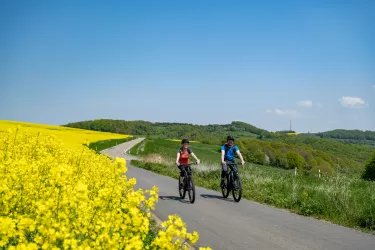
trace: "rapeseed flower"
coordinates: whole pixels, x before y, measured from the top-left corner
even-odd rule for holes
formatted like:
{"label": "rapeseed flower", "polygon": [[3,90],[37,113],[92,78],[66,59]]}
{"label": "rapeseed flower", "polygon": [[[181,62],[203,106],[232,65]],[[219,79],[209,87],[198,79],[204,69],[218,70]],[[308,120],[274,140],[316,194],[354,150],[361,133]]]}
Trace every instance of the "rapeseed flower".
{"label": "rapeseed flower", "polygon": [[156,186],[151,190],[135,190],[136,179],[126,177],[126,160],[117,157],[114,161],[87,148],[70,148],[60,142],[56,136],[41,136],[35,133],[18,129],[0,132],[0,248],[11,249],[165,249],[184,249],[187,243],[195,244],[199,237],[197,232],[188,233],[185,225],[179,216],[171,215],[157,235],[150,244],[146,239],[150,232],[150,211],[153,210],[158,199],[158,190]]}

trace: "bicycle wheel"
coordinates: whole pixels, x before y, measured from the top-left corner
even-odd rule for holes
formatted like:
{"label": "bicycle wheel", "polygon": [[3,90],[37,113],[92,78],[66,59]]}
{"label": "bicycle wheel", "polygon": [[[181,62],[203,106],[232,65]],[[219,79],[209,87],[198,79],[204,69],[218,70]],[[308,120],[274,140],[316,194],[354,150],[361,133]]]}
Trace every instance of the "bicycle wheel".
{"label": "bicycle wheel", "polygon": [[183,185],[180,185],[182,177],[180,176],[178,180],[178,185],[180,198],[183,199],[185,198],[186,192],[185,186],[186,186],[185,182],[185,178],[184,180],[182,184]]}
{"label": "bicycle wheel", "polygon": [[230,188],[229,182],[229,178],[227,175],[224,179],[224,183],[222,187],[221,186],[222,190],[222,194],[224,198],[227,198],[229,196]]}
{"label": "bicycle wheel", "polygon": [[232,194],[235,201],[238,202],[241,200],[242,192],[242,186],[240,178],[241,177],[237,174],[233,176],[234,182],[233,181],[234,187],[232,189]]}
{"label": "bicycle wheel", "polygon": [[194,203],[195,199],[195,186],[194,182],[193,177],[191,174],[188,178],[188,182],[189,181],[187,186],[189,199],[190,201],[190,203]]}

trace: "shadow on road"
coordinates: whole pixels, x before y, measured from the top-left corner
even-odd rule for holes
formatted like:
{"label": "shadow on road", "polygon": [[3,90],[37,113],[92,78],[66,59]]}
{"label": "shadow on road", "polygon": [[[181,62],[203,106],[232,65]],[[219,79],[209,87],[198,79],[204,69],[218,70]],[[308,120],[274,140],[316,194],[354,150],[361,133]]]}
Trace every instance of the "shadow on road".
{"label": "shadow on road", "polygon": [[227,198],[225,198],[221,196],[218,195],[204,194],[199,195],[203,198],[210,199],[218,199],[231,202],[234,202],[234,200]]}
{"label": "shadow on road", "polygon": [[160,196],[158,197],[162,200],[173,200],[178,201],[184,203],[191,203],[187,200],[179,198],[181,197],[175,196]]}

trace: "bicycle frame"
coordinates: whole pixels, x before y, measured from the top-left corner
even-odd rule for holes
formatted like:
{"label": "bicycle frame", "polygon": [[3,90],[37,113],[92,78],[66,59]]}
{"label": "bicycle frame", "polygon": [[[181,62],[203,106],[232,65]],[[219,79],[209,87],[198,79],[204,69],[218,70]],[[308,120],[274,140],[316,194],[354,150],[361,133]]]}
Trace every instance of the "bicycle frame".
{"label": "bicycle frame", "polygon": [[182,164],[180,165],[184,166],[185,173],[184,180],[184,188],[187,189],[187,187],[190,183],[190,177],[192,174],[192,170],[191,165],[197,165],[197,163],[193,163],[189,164]]}
{"label": "bicycle frame", "polygon": [[[182,168],[183,167],[184,172],[184,176],[183,184],[182,182],[183,187],[179,187],[180,196],[183,200],[185,197],[186,191],[188,191],[189,199],[191,203],[194,203],[195,199],[195,189],[194,180],[192,174],[192,170],[191,165],[193,164],[181,164]],[[183,188],[183,193],[181,193],[181,188]],[[197,165],[197,163],[192,163],[195,165]],[[181,184],[180,181],[179,184]]]}
{"label": "bicycle frame", "polygon": [[226,165],[229,167],[229,174],[228,172],[229,180],[231,188],[233,188],[234,182],[234,172],[230,166],[234,166],[237,167],[237,163],[231,163]]}

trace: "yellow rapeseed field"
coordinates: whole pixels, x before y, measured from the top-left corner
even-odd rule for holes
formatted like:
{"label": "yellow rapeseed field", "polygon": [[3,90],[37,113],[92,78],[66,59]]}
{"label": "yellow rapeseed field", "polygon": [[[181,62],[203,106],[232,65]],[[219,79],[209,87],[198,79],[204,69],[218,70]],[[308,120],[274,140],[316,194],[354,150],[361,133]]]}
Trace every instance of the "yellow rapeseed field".
{"label": "yellow rapeseed field", "polygon": [[111,133],[100,132],[88,130],[78,129],[65,127],[40,124],[12,121],[8,121],[0,120],[0,133],[5,132],[9,129],[16,129],[18,126],[20,131],[27,131],[32,134],[36,134],[40,133],[40,136],[53,135],[57,137],[65,145],[70,148],[76,148],[74,149],[82,148],[82,144],[111,139],[120,139],[129,137],[128,135],[124,135]]}
{"label": "yellow rapeseed field", "polygon": [[[198,232],[188,233],[182,219],[172,214],[168,220],[162,224],[162,228],[154,238],[150,237],[150,213],[158,199],[158,189],[154,186],[152,190],[135,190],[136,179],[126,177],[126,161],[122,158],[118,158],[114,161],[87,148],[80,146],[81,141],[71,139],[75,136],[68,136],[68,131],[77,132],[69,129],[65,131],[66,135],[57,134],[41,136],[35,128],[26,132],[24,128],[2,130],[0,134],[0,248],[11,249],[182,249],[187,249],[186,243],[194,244],[199,239]],[[71,138],[69,143],[64,144],[56,138]],[[79,144],[71,148],[66,145],[74,145],[73,141]]]}
{"label": "yellow rapeseed field", "polygon": [[298,135],[302,133],[300,132],[293,132],[289,133],[286,134],[290,135]]}

